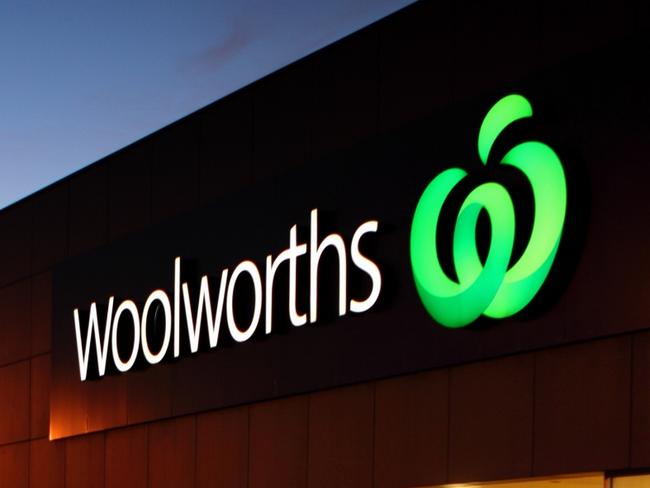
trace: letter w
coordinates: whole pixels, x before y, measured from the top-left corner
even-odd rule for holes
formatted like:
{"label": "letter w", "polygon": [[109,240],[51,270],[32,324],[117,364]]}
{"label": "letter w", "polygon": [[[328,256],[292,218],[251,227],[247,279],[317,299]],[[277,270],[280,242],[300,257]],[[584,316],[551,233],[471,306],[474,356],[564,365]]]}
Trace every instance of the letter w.
{"label": "letter w", "polygon": [[74,318],[78,358],[81,381],[85,381],[87,377],[92,338],[94,334],[95,349],[96,351],[99,377],[105,375],[110,332],[112,321],[113,307],[114,297],[110,297],[108,306],[106,322],[104,329],[104,333],[103,340],[100,340],[100,336],[97,309],[96,303],[92,302],[90,310],[86,341],[85,345],[82,345],[79,314],[79,309],[74,309]]}
{"label": "letter w", "polygon": [[224,301],[225,289],[229,270],[225,269],[222,272],[218,296],[217,306],[213,317],[208,278],[206,275],[201,278],[199,297],[197,306],[196,323],[194,321],[190,299],[188,284],[184,283],[182,287],[184,304],[190,347],[192,353],[197,352],[199,347],[200,332],[202,319],[205,313],[209,336],[210,349],[217,346],[222,314]]}

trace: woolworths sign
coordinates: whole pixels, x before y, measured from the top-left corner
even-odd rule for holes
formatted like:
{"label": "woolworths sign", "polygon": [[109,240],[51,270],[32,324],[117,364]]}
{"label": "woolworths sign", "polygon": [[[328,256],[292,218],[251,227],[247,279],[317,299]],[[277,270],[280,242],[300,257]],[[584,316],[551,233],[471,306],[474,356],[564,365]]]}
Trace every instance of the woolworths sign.
{"label": "woolworths sign", "polygon": [[[430,121],[298,168],[293,167],[238,193],[61,264],[54,272],[54,318],[51,422],[53,439],[101,428],[125,424],[102,399],[116,391],[128,392],[127,403],[143,410],[136,418],[149,421],[160,417],[160,397],[168,398],[169,414],[178,415],[386,377],[512,351],[522,343],[542,348],[559,323],[550,320],[542,337],[527,325],[528,313],[552,310],[557,274],[567,236],[571,194],[565,157],[545,139],[545,131],[530,122],[544,119],[522,95],[509,95],[466,110],[449,123],[449,114],[438,114]],[[502,333],[517,323],[517,336]]]}
{"label": "woolworths sign", "polygon": [[[190,353],[198,353],[201,336],[206,336],[211,349],[218,347],[222,327],[237,344],[250,340],[263,320],[265,335],[273,332],[274,277],[281,266],[287,268],[289,275],[288,303],[284,303],[293,327],[316,323],[318,315],[318,284],[319,262],[326,249],[331,248],[338,258],[338,316],[344,316],[347,312],[361,313],[370,309],[378,299],[381,288],[381,274],[377,264],[360,252],[360,244],[366,234],[378,232],[378,221],[369,221],[361,224],[354,233],[348,245],[341,235],[332,233],[321,239],[318,230],[318,209],[311,212],[309,243],[298,243],[296,225],[289,230],[289,247],[276,254],[266,256],[263,275],[257,264],[250,260],[241,261],[231,272],[227,267],[220,272],[216,296],[211,293],[210,275],[201,276],[197,300],[193,303],[188,282],[181,283],[181,257],[176,257],[173,266],[173,292],[169,293],[162,289],[153,290],[146,299],[141,310],[132,299],[125,299],[116,306],[114,296],[109,297],[105,316],[99,317],[97,303],[91,302],[86,331],[83,335],[79,308],[73,311],[80,379],[86,381],[91,360],[97,367],[97,373],[100,377],[106,374],[109,355],[116,370],[122,373],[129,371],[141,355],[150,366],[159,363],[169,354],[175,358],[180,356],[181,333],[186,336]],[[247,324],[238,323],[234,310],[234,301],[238,280],[248,280],[253,290],[252,313]],[[372,283],[370,293],[361,299],[348,297],[347,288],[347,261],[367,275]],[[300,311],[296,303],[298,260],[304,255],[309,271],[309,282],[299,284],[309,288],[309,312]],[[162,324],[162,341],[157,350],[153,351],[149,341],[150,330],[157,322]],[[129,333],[131,340],[126,357],[122,357],[119,348],[122,327],[130,327]]]}
{"label": "woolworths sign", "polygon": [[[511,262],[516,226],[514,203],[507,189],[503,185],[489,180],[472,189],[460,206],[453,233],[452,254],[457,280],[448,277],[441,267],[438,255],[438,222],[441,211],[450,193],[468,175],[464,169],[450,168],[436,176],[426,188],[416,208],[412,226],[410,247],[414,278],[420,298],[430,315],[442,325],[452,328],[463,327],[475,321],[481,314],[496,319],[508,317],[520,311],[534,298],[549,273],[559,246],[566,214],[567,194],[565,175],[560,159],[548,145],[537,141],[524,141],[510,149],[497,164],[512,166],[525,175],[531,187],[534,200],[534,213],[531,233],[523,253],[515,263]],[[497,102],[484,118],[478,137],[478,151],[481,164],[487,165],[493,144],[503,130],[516,121],[532,116],[532,108],[528,100],[519,95],[510,95]],[[479,255],[476,236],[477,220],[482,211],[487,213],[490,222],[491,234],[487,257],[482,261]]]}

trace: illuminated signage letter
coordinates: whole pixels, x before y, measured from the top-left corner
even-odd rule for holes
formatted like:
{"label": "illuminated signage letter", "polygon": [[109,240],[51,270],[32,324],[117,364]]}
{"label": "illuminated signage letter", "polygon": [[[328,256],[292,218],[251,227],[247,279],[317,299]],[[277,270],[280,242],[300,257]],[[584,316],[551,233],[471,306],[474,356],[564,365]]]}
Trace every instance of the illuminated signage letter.
{"label": "illuminated signage letter", "polygon": [[217,346],[223,309],[225,290],[229,270],[225,269],[222,272],[217,301],[217,306],[213,317],[210,292],[208,280],[208,276],[203,276],[200,285],[199,297],[197,306],[196,321],[194,321],[190,299],[188,284],[184,283],[182,287],[184,306],[186,314],[186,320],[191,352],[193,353],[198,351],[199,345],[201,324],[204,315],[205,315],[208,331],[210,349]]}
{"label": "illuminated signage letter", "polygon": [[373,261],[362,255],[359,249],[359,243],[362,236],[369,232],[376,232],[378,227],[378,221],[369,221],[362,224],[356,231],[352,239],[351,252],[351,258],[353,263],[360,269],[370,276],[372,283],[372,287],[370,295],[365,300],[359,301],[352,299],[350,302],[350,309],[352,312],[359,313],[369,310],[376,302],[379,296],[381,288],[381,274],[377,265]]}
{"label": "illuminated signage letter", "polygon": [[[262,286],[261,277],[256,265],[251,261],[247,260],[240,263],[234,270],[228,286],[227,297],[227,320],[230,333],[233,339],[238,342],[244,342],[252,336],[256,329],[260,319],[262,303]],[[234,289],[238,278],[242,272],[248,273],[252,280],[255,292],[253,316],[249,325],[243,332],[238,326],[235,320],[233,308],[233,301]]]}
{"label": "illuminated signage letter", "polygon": [[346,253],[345,245],[341,236],[337,234],[329,234],[319,245],[318,240],[318,212],[315,208],[311,213],[310,236],[310,323],[314,323],[317,319],[318,272],[318,265],[323,252],[326,248],[331,246],[337,251],[339,260],[339,316],[345,315],[347,302],[347,276]]}
{"label": "illuminated signage letter", "polygon": [[[134,302],[130,300],[124,300],[119,306],[116,311],[112,329],[112,351],[114,363],[119,372],[125,372],[131,369],[135,362],[138,354],[140,342],[140,322],[138,310]],[[119,357],[118,342],[118,334],[119,320],[124,312],[131,313],[134,331],[133,336],[133,344],[131,353],[128,360],[125,362]]]}
{"label": "illuminated signage letter", "polygon": [[80,325],[79,310],[75,309],[73,313],[76,337],[78,358],[81,381],[85,381],[87,377],[92,338],[94,338],[99,377],[105,374],[108,351],[108,345],[112,320],[112,316],[114,297],[110,297],[108,307],[103,339],[104,340],[100,340],[97,309],[95,301],[91,305],[85,346],[82,345]]}
{"label": "illuminated signage letter", "polygon": [[[142,349],[146,360],[151,364],[157,364],[163,359],[167,351],[169,345],[172,325],[171,320],[172,313],[169,299],[166,293],[162,290],[154,290],[149,296],[146,302],[143,310],[141,328],[141,337]],[[160,351],[156,354],[152,353],[149,347],[147,336],[147,325],[150,308],[156,301],[160,303],[164,311],[165,319],[165,328],[163,342]]]}
{"label": "illuminated signage letter", "polygon": [[295,326],[305,325],[306,321],[306,314],[299,314],[296,309],[296,263],[297,257],[306,254],[306,244],[297,245],[297,227],[295,224],[290,230],[290,247],[282,252],[273,260],[272,255],[267,256],[266,263],[266,286],[265,301],[266,305],[265,314],[265,325],[266,333],[269,334],[272,330],[272,313],[274,276],[278,268],[283,262],[288,260],[290,269],[289,282],[289,314],[291,322]]}

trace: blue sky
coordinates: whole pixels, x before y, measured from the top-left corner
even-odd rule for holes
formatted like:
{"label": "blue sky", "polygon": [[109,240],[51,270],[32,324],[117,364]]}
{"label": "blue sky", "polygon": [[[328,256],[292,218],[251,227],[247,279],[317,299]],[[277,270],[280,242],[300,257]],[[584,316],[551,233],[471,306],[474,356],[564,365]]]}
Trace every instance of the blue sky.
{"label": "blue sky", "polygon": [[157,0],[113,1],[79,0],[38,1],[0,0],[0,208],[9,204],[229,93],[412,2],[408,0]]}

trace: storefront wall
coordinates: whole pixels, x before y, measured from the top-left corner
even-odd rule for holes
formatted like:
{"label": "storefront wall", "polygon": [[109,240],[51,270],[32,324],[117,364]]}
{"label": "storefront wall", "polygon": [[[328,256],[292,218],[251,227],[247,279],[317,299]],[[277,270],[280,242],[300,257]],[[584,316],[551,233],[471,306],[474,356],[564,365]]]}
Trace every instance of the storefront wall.
{"label": "storefront wall", "polygon": [[[279,174],[416,122],[434,111],[490,94],[504,94],[524,79],[543,78],[548,71],[566,69],[588,57],[626,58],[620,65],[603,65],[603,78],[620,77],[615,94],[597,76],[590,85],[570,86],[599,107],[580,107],[595,120],[588,127],[566,126],[585,148],[586,167],[599,167],[623,159],[630,168],[646,164],[650,150],[648,87],[626,71],[630,46],[640,46],[649,17],[641,3],[574,6],[551,2],[509,4],[421,2],[272,75],[0,212],[0,485],[15,487],[169,487],[418,486],[467,481],[486,481],[543,475],[650,467],[650,338],[647,302],[631,304],[625,298],[644,288],[650,268],[625,261],[625,249],[647,248],[646,221],[650,214],[643,169],[629,177],[611,177],[613,188],[604,186],[603,178],[591,178],[591,213],[632,212],[638,219],[637,229],[598,229],[589,231],[584,252],[602,254],[603,265],[618,282],[602,283],[592,269],[578,265],[571,286],[606,288],[608,293],[594,293],[590,303],[559,302],[559,310],[577,306],[589,311],[589,334],[575,332],[569,322],[565,327],[564,345],[319,392],[140,424],[138,406],[129,404],[127,392],[117,391],[94,401],[114,405],[114,415],[127,417],[132,425],[52,442],[48,440],[53,268],[74,257],[256,183],[272,184]],[[146,406],[166,411],[172,399],[150,388]],[[621,250],[599,246],[598,232],[620,233]],[[588,334],[594,340],[573,341]]]}

